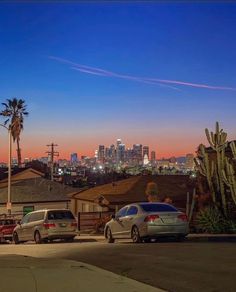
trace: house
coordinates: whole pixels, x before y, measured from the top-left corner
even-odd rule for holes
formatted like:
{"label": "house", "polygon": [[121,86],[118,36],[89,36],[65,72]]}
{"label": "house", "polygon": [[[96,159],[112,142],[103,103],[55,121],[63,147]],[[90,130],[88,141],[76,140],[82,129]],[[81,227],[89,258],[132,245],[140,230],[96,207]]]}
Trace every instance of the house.
{"label": "house", "polygon": [[[31,168],[25,169],[17,169],[12,171],[11,195],[12,209],[12,214],[21,216],[26,213],[30,211],[48,208],[70,208],[70,197],[76,193],[75,189],[68,186],[63,185],[57,182],[54,182],[44,178],[44,174]],[[8,190],[8,185],[7,172],[2,172],[0,175],[0,214],[7,214],[6,206]]]}
{"label": "house", "polygon": [[145,194],[146,187],[149,182],[156,182],[158,189],[158,196],[161,202],[167,197],[171,198],[175,206],[181,208],[185,208],[187,192],[193,193],[193,185],[188,175],[144,175],[142,176],[135,176],[122,180],[88,189],[80,192],[72,196],[72,209],[75,214],[79,212],[105,211],[112,210],[118,210],[123,206],[130,203],[147,201],[147,198]]}

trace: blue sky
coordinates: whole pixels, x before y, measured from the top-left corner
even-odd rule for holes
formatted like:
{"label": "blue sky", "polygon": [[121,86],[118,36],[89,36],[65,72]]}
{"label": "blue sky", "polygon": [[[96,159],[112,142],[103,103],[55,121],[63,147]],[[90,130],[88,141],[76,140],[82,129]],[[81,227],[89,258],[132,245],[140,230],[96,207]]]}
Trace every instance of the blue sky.
{"label": "blue sky", "polygon": [[[1,80],[0,95],[1,101],[14,96],[24,98],[28,104],[30,115],[25,122],[25,130],[22,136],[23,156],[43,156],[45,149],[44,145],[55,140],[60,146],[61,155],[66,156],[75,151],[80,154],[91,154],[98,144],[113,144],[116,138],[122,138],[128,147],[135,143],[149,144],[152,149],[157,151],[157,156],[180,155],[195,151],[198,144],[205,141],[204,134],[204,127],[214,128],[215,120],[219,120],[231,139],[235,139],[235,124],[236,90],[220,90],[172,84],[152,84],[111,76],[101,76],[72,69],[70,64],[57,61],[48,56],[61,58],[75,63],[135,77],[154,78],[215,86],[236,88],[236,40],[235,36],[236,22],[236,3],[160,3],[122,3],[112,2],[84,3],[80,1],[68,3],[20,3],[0,4],[0,52]],[[3,141],[1,159],[5,157],[5,145]]]}

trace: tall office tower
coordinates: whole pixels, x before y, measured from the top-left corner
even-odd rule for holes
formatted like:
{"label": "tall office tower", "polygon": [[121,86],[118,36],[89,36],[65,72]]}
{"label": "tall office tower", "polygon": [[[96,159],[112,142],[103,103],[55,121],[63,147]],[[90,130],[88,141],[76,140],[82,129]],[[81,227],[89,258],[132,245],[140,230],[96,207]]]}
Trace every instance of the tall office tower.
{"label": "tall office tower", "polygon": [[119,145],[123,143],[122,142],[121,139],[117,139],[116,146],[117,149]]}
{"label": "tall office tower", "polygon": [[134,160],[139,164],[140,162],[141,164],[143,159],[142,154],[142,144],[134,144],[133,147],[133,160]]}
{"label": "tall office tower", "polygon": [[103,145],[99,145],[98,154],[98,161],[102,163],[104,163],[105,155],[105,146]]}
{"label": "tall office tower", "polygon": [[71,164],[73,165],[78,163],[78,157],[77,153],[72,153],[70,157],[71,157],[70,160]]}
{"label": "tall office tower", "polygon": [[116,158],[116,151],[115,146],[116,145],[112,144],[109,149],[110,153],[110,157],[114,162]]}
{"label": "tall office tower", "polygon": [[120,163],[125,161],[125,144],[119,144],[117,150],[116,155],[117,153],[117,163]]}
{"label": "tall office tower", "polygon": [[194,155],[192,154],[188,154],[187,153],[186,158],[185,168],[189,170],[193,170],[194,168]]}
{"label": "tall office tower", "polygon": [[155,151],[151,151],[151,162],[155,162],[156,160],[156,152]]}
{"label": "tall office tower", "polygon": [[109,159],[110,157],[110,148],[106,147],[105,150],[105,160]]}
{"label": "tall office tower", "polygon": [[133,156],[133,149],[129,148],[127,148],[126,153],[126,159],[128,162],[132,162],[133,158],[134,154]]}
{"label": "tall office tower", "polygon": [[143,146],[143,159],[146,153],[147,156],[149,160],[149,146]]}

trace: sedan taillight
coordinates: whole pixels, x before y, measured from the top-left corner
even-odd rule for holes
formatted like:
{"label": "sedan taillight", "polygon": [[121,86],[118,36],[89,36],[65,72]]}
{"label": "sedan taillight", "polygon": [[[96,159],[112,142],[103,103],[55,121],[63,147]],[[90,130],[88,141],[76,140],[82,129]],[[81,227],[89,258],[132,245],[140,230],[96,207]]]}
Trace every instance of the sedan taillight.
{"label": "sedan taillight", "polygon": [[159,215],[148,215],[144,220],[144,222],[152,222],[159,218]]}
{"label": "sedan taillight", "polygon": [[183,213],[183,214],[178,215],[178,219],[183,220],[181,221],[187,222],[188,220],[188,219],[187,215]]}

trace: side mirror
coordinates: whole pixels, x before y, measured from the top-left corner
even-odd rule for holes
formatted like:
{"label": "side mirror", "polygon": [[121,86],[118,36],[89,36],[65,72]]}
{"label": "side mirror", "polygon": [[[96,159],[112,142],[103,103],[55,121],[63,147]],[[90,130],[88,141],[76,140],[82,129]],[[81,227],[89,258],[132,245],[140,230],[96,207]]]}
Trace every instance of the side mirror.
{"label": "side mirror", "polygon": [[111,218],[114,219],[116,218],[114,213],[113,215],[112,213]]}

